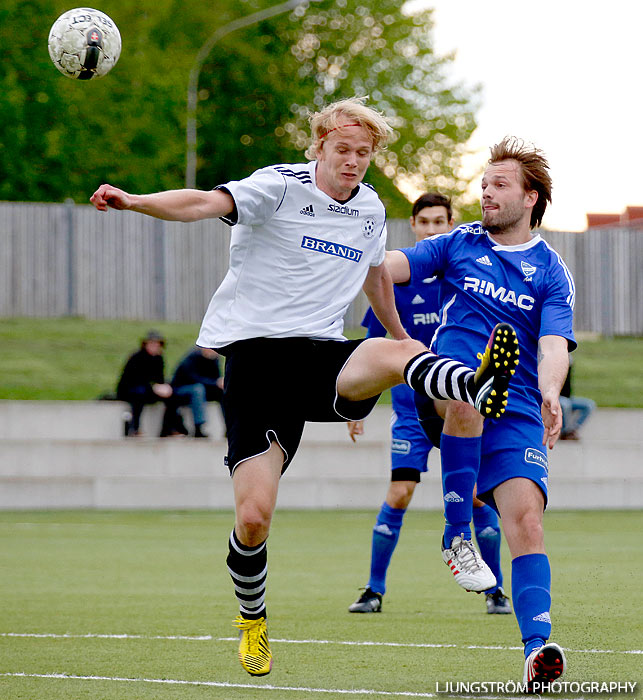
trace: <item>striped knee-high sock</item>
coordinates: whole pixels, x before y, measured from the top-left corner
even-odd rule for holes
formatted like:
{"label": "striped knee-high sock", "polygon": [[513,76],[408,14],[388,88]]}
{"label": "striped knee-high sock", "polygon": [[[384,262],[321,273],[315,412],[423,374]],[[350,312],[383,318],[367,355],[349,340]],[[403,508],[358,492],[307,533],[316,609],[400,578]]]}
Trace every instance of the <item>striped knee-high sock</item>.
{"label": "striped knee-high sock", "polygon": [[233,582],[237,599],[239,603],[241,615],[247,619],[256,619],[266,616],[265,598],[267,571],[267,552],[266,541],[255,547],[248,547],[240,543],[233,528],[229,541],[229,553],[227,559],[227,566]]}
{"label": "striped knee-high sock", "polygon": [[443,358],[428,351],[420,354],[411,359],[406,366],[404,372],[405,382],[413,389],[421,394],[434,399],[452,399],[473,404],[475,393],[473,381],[475,372],[465,365],[449,358]]}

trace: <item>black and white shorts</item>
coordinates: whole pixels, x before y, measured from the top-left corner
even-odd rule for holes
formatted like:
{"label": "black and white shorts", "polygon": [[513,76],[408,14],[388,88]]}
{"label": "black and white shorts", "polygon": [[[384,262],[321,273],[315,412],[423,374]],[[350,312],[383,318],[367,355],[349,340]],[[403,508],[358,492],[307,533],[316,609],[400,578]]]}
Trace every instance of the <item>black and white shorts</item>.
{"label": "black and white shorts", "polygon": [[338,422],[361,419],[367,416],[377,402],[379,395],[362,401],[349,401],[338,396],[336,386],[338,376],[352,354],[364,340],[317,340],[306,338],[255,338],[236,342],[217,350],[226,357],[224,393],[222,403],[227,432],[228,450],[226,462],[231,474],[239,463],[266,452],[273,441],[278,443],[285,455],[282,474],[290,464],[298,447],[306,421],[321,422]]}

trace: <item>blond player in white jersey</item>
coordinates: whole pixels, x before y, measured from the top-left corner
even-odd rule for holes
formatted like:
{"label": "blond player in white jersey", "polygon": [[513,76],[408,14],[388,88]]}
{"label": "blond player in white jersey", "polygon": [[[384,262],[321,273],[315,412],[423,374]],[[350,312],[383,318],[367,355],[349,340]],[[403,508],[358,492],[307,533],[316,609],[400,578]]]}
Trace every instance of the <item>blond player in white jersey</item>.
{"label": "blond player in white jersey", "polygon": [[[228,439],[227,463],[232,476],[236,514],[227,561],[241,612],[234,623],[240,630],[239,658],[244,669],[256,677],[269,673],[273,664],[266,628],[267,539],[275,506],[280,478],[295,454],[306,421],[344,421],[365,418],[383,390],[405,381],[424,382],[428,397],[468,401],[485,415],[501,415],[507,380],[506,372],[495,369],[493,350],[487,350],[477,371],[432,353],[405,333],[395,308],[392,284],[385,263],[385,209],[373,189],[362,182],[373,155],[385,145],[391,130],[383,117],[356,98],[335,102],[311,117],[312,140],[309,163],[262,168],[244,180],[229,182],[210,191],[176,190],[144,195],[131,194],[103,183],[90,199],[98,210],[131,210],[162,219],[188,222],[219,217],[233,226],[229,272],[209,303],[197,344],[214,348],[226,357],[223,405]],[[392,339],[346,340],[342,334],[345,311],[362,288]]]}

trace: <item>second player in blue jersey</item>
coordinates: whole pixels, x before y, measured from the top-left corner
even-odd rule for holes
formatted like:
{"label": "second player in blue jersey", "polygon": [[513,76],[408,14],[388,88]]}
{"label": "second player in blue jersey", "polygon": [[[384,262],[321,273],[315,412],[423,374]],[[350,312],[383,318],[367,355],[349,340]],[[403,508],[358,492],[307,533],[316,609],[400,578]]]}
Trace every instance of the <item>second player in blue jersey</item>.
{"label": "second player in blue jersey", "polygon": [[[406,384],[393,387],[391,391],[393,413],[391,423],[391,479],[385,500],[379,511],[373,531],[369,580],[362,594],[349,608],[349,612],[360,613],[381,612],[388,568],[399,537],[404,516],[423,473],[428,471],[427,461],[432,447],[439,444],[441,421],[435,413],[432,402],[426,402],[425,410],[431,409],[431,436],[426,434],[418,419],[415,402],[418,396]],[[402,324],[409,335],[429,346],[439,325],[441,300],[440,281],[436,276],[420,277],[407,284],[395,286],[395,302]],[[502,574],[500,564],[500,527],[496,513],[478,499],[474,499],[473,519],[477,540],[483,557],[496,578],[496,585],[486,591],[485,600],[488,612],[494,614],[506,614],[511,612],[511,606],[502,588]],[[425,193],[414,202],[410,223],[417,242],[451,230],[453,223],[450,200],[442,194]],[[361,323],[367,330],[367,337],[383,337],[387,333],[370,308]],[[352,438],[363,430],[360,422],[348,424]]]}

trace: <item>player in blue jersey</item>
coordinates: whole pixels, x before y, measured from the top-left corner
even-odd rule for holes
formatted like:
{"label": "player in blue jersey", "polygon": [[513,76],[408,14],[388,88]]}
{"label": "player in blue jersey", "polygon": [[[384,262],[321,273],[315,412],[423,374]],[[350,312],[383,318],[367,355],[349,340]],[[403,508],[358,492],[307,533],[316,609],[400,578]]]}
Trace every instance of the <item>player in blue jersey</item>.
{"label": "player in blue jersey", "polygon": [[[227,564],[240,610],[234,626],[240,631],[239,658],[244,669],[255,677],[269,673],[273,665],[266,624],[267,542],[281,478],[296,454],[306,421],[355,421],[368,415],[382,391],[405,380],[425,376],[436,381],[428,396],[469,401],[479,410],[499,415],[506,410],[501,400],[508,373],[484,359],[475,371],[447,357],[438,357],[404,331],[395,308],[392,282],[385,262],[386,216],[384,207],[373,188],[362,182],[372,159],[393,131],[381,114],[366,106],[361,98],[336,101],[310,117],[313,140],[308,153],[311,162],[267,166],[242,179],[230,181],[208,191],[186,189],[147,194],[132,194],[103,183],[89,199],[99,211],[128,210],[167,220],[189,222],[216,217],[233,226],[228,273],[213,296],[202,323],[197,346],[215,349],[226,358],[223,402],[228,445],[227,463],[232,479],[235,503],[235,524],[229,538]],[[362,288],[392,337],[348,340],[342,335],[344,314]]]}
{"label": "player in blue jersey", "polygon": [[[547,162],[542,152],[510,137],[491,148],[491,157],[482,180],[482,222],[460,226],[449,234],[432,237],[412,248],[388,253],[387,260],[394,282],[403,283],[436,274],[442,277],[442,320],[431,347],[436,351],[448,346],[454,357],[465,363],[476,356],[478,345],[495,323],[509,322],[516,329],[521,359],[514,376],[506,414],[501,420],[487,420],[483,433],[482,420],[459,401],[448,402],[441,447],[446,524],[442,546],[444,559],[456,576],[470,557],[471,494],[477,481],[478,496],[498,510],[512,558],[512,598],[525,650],[524,680],[529,684],[556,680],[564,673],[566,662],[562,648],[548,641],[551,631],[551,570],[544,546],[543,514],[547,501],[548,461],[545,445],[552,449],[560,433],[563,418],[558,397],[568,370],[568,351],[576,346],[572,328],[575,289],[571,275],[560,256],[538,235],[532,235],[532,229],[539,226],[552,191]],[[502,365],[508,347],[512,364],[515,351],[510,337],[499,332],[488,349]]]}
{"label": "player in blue jersey", "polygon": [[[348,609],[353,613],[381,612],[388,568],[399,538],[404,516],[423,473],[427,471],[427,461],[433,443],[418,421],[414,397],[419,396],[403,383],[391,389],[393,414],[391,430],[391,479],[384,502],[377,517],[372,536],[370,578],[362,594]],[[395,301],[402,324],[410,336],[429,346],[440,321],[440,285],[437,277],[430,277],[413,284],[395,286]],[[473,520],[478,543],[483,558],[496,577],[496,585],[486,591],[487,612],[493,614],[507,614],[511,612],[511,605],[502,588],[502,574],[500,566],[500,527],[495,510],[474,498]],[[417,242],[433,235],[450,232],[454,225],[451,203],[448,197],[437,193],[424,193],[413,203],[410,225]],[[370,308],[361,323],[367,330],[367,337],[383,337],[387,332]],[[349,434],[354,441],[363,431],[363,421],[349,422]],[[435,425],[442,422],[435,414]]]}

